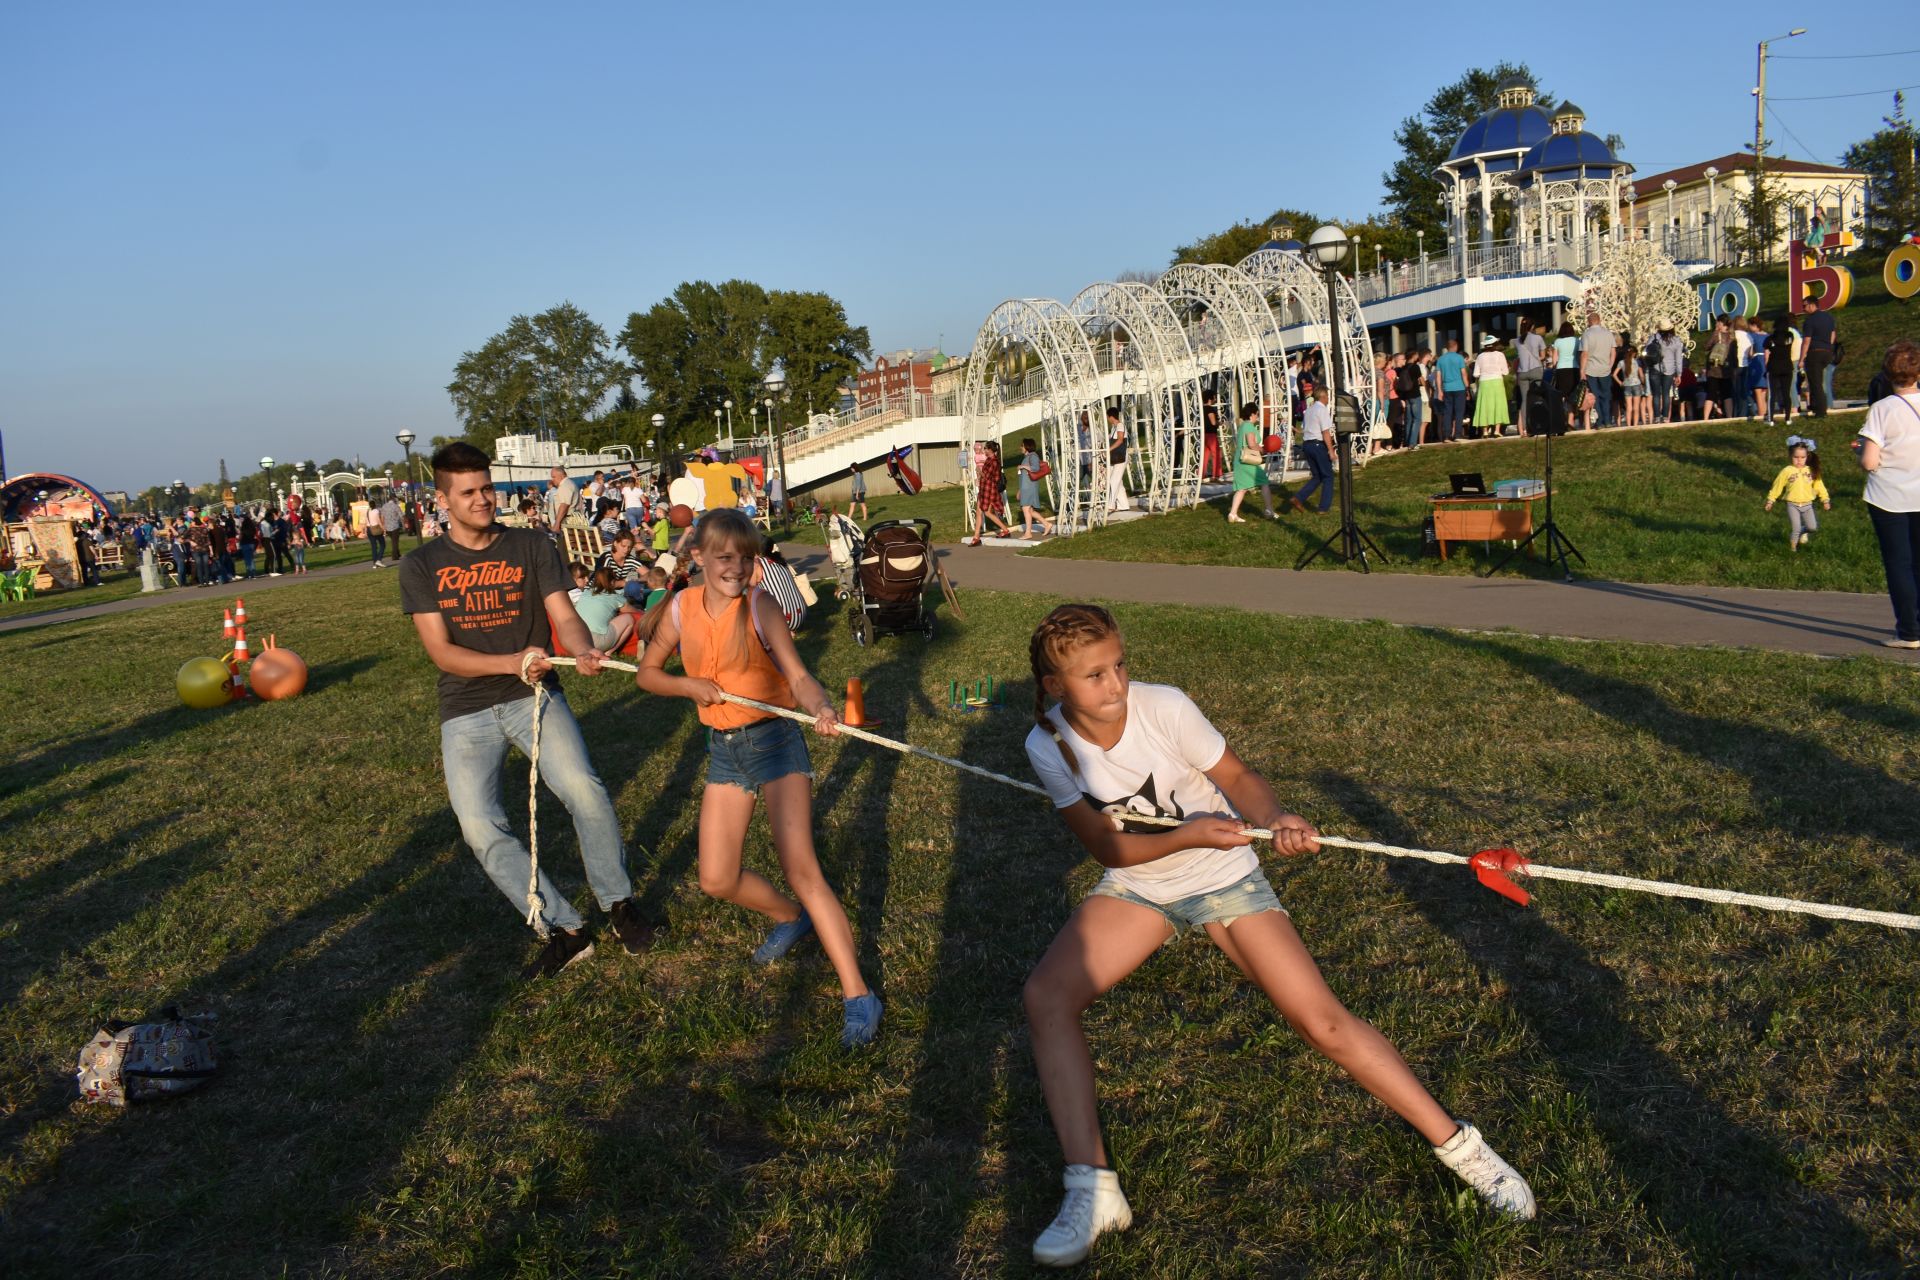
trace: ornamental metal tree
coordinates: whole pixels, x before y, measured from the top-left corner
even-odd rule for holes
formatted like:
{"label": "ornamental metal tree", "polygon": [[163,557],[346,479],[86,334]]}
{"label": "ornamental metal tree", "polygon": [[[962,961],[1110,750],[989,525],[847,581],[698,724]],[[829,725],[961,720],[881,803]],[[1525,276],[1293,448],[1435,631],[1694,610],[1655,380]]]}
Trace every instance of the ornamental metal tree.
{"label": "ornamental metal tree", "polygon": [[1610,244],[1585,278],[1585,308],[1598,313],[1604,325],[1618,335],[1630,336],[1640,344],[1658,329],[1669,325],[1681,336],[1688,351],[1693,345],[1691,320],[1698,312],[1698,303],[1694,289],[1682,277],[1671,258],[1652,240],[1633,240]]}

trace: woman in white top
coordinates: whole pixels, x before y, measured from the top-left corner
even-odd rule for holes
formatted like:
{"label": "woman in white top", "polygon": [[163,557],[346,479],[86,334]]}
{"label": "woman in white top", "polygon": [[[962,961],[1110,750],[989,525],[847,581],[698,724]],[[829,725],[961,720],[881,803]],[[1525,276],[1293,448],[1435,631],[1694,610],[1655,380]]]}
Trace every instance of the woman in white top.
{"label": "woman in white top", "polygon": [[1894,392],[1874,405],[1854,444],[1867,477],[1863,495],[1878,539],[1895,617],[1896,635],[1883,643],[1895,648],[1920,649],[1920,387],[1920,346],[1904,338],[1890,345],[1883,366]]}

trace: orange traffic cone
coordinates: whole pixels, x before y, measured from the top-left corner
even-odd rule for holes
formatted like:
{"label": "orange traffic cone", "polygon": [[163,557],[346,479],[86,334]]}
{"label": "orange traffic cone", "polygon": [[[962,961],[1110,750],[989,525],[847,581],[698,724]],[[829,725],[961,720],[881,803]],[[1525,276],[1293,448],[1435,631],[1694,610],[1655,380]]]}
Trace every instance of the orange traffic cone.
{"label": "orange traffic cone", "polygon": [[236,630],[233,611],[230,607],[224,610],[224,620],[223,637],[229,640],[234,638]]}
{"label": "orange traffic cone", "polygon": [[861,678],[855,677],[848,680],[845,708],[841,723],[853,727],[869,727],[879,722],[867,719],[864,708],[864,692]]}
{"label": "orange traffic cone", "polygon": [[236,627],[242,628],[246,625],[247,617],[243,598],[237,597],[234,608],[234,623]]}
{"label": "orange traffic cone", "polygon": [[244,627],[237,627],[234,649],[235,662],[246,662],[250,659],[248,643]]}

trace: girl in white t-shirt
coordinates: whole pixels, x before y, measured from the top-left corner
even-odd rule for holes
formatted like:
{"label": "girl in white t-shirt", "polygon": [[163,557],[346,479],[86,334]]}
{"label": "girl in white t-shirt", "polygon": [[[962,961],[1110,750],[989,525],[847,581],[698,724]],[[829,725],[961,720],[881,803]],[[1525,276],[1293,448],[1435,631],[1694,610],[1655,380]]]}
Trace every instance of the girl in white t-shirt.
{"label": "girl in white t-shirt", "polygon": [[[1488,1146],[1474,1126],[1456,1120],[1436,1102],[1381,1033],[1346,1009],[1329,989],[1266,880],[1244,830],[1250,823],[1268,828],[1283,855],[1317,851],[1317,831],[1280,805],[1268,783],[1237,756],[1188,696],[1171,686],[1130,683],[1122,635],[1110,614],[1095,605],[1069,604],[1054,609],[1031,637],[1030,657],[1036,688],[1035,727],[1026,740],[1027,756],[1067,825],[1107,873],[1071,917],[1025,984],[1024,996],[1038,1075],[1066,1161],[1064,1205],[1032,1249],[1037,1262],[1064,1267],[1083,1259],[1100,1233],[1130,1226],[1131,1211],[1104,1149],[1096,1108],[1092,1062],[1080,1020],[1085,1010],[1171,939],[1200,926],[1307,1041],[1423,1134],[1441,1159],[1493,1206],[1517,1218],[1532,1218],[1535,1202],[1527,1183]],[[1122,824],[1127,814],[1179,819],[1178,828]]]}

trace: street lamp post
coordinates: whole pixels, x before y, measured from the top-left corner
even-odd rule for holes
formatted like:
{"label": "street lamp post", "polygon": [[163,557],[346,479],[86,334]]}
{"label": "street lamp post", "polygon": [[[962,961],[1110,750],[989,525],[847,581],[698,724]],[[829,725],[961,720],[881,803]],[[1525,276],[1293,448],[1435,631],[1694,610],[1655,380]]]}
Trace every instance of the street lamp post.
{"label": "street lamp post", "polygon": [[1424,250],[1424,229],[1416,229],[1417,255],[1419,265],[1418,284],[1424,287],[1426,272],[1426,260]]}
{"label": "street lamp post", "polygon": [[[1767,51],[1772,42],[1797,37],[1805,33],[1805,28],[1794,28],[1784,35],[1772,37],[1757,43],[1757,82],[1753,92],[1756,104],[1754,146],[1753,211],[1756,215],[1763,209],[1761,203],[1765,145],[1764,126]],[[1770,233],[1765,249],[1769,262],[1772,254],[1772,237]],[[1749,234],[1756,232],[1759,228],[1749,227]]]}
{"label": "street lamp post", "polygon": [[1358,564],[1363,572],[1369,572],[1368,551],[1384,563],[1388,558],[1358,526],[1354,518],[1352,498],[1352,435],[1361,428],[1357,401],[1348,393],[1345,383],[1345,362],[1341,355],[1340,314],[1336,292],[1339,265],[1355,247],[1339,227],[1327,224],[1314,231],[1308,241],[1308,252],[1324,276],[1327,292],[1329,324],[1328,362],[1332,371],[1332,403],[1338,452],[1337,484],[1341,524],[1325,541],[1302,557],[1295,568],[1303,568],[1324,553],[1333,555],[1343,564]]}
{"label": "street lamp post", "polygon": [[[666,419],[664,415],[656,412],[650,419],[656,438],[664,439],[664,429],[666,425]],[[657,456],[655,456],[654,463],[656,474],[662,473],[663,469]],[[647,444],[649,450],[655,449],[655,439],[648,439]]]}
{"label": "street lamp post", "polygon": [[408,482],[407,502],[403,508],[403,520],[413,520],[417,548],[421,543],[420,525],[417,521],[415,507],[416,497],[414,492],[417,480],[410,447],[417,436],[409,430],[404,429],[395,435],[396,441],[402,445],[405,456],[406,475]]}
{"label": "street lamp post", "polygon": [[764,402],[768,412],[769,429],[774,446],[776,473],[780,481],[779,510],[784,510],[790,502],[784,460],[784,440],[779,431],[775,409],[775,400],[782,392],[786,385],[784,374],[776,369],[768,374],[764,381],[764,386],[768,394]]}
{"label": "street lamp post", "polygon": [[1673,196],[1678,184],[1674,179],[1668,179],[1662,184],[1666,196],[1665,217],[1666,232],[1662,240],[1668,245],[1670,253],[1674,231],[1673,206]]}
{"label": "street lamp post", "polygon": [[1629,184],[1625,189],[1624,193],[1628,203],[1629,213],[1627,224],[1628,233],[1626,239],[1630,241],[1632,236],[1637,198],[1637,189],[1635,185]]}
{"label": "street lamp post", "polygon": [[721,439],[722,421],[723,410],[719,408],[713,409],[713,415],[715,419],[715,427],[716,435],[715,442],[717,447]]}
{"label": "street lamp post", "polygon": [[723,402],[726,420],[726,437],[730,446],[734,436],[734,428],[732,415],[733,405],[731,398],[727,398]]}

